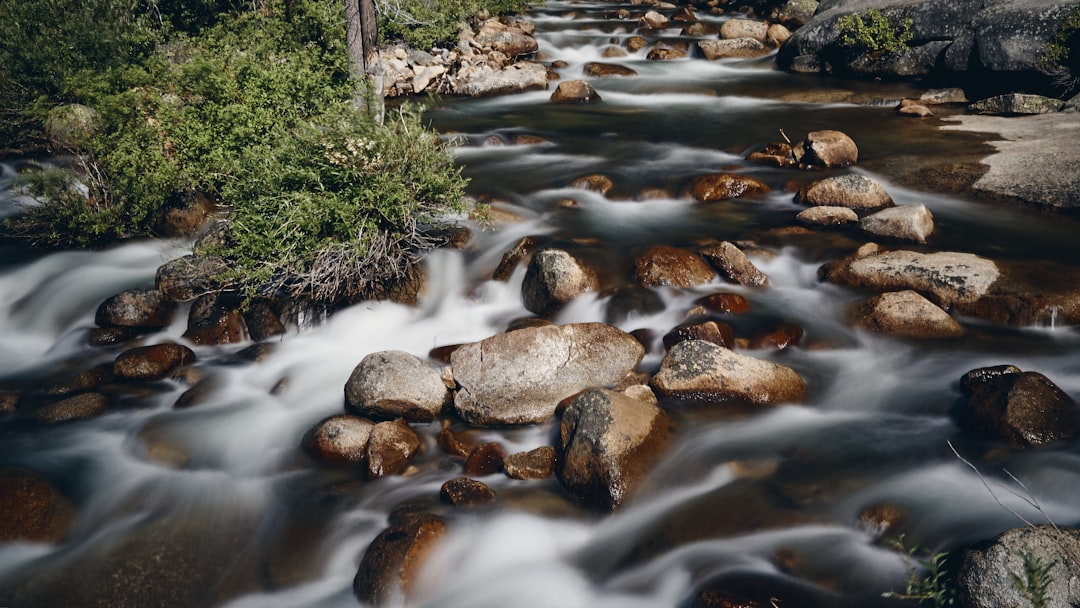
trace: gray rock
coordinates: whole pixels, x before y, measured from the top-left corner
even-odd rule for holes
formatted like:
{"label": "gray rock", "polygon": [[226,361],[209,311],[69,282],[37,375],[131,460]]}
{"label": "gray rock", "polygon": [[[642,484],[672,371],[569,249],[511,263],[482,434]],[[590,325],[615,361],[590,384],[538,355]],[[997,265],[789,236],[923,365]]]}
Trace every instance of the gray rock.
{"label": "gray rock", "polygon": [[229,269],[226,260],[211,256],[200,256],[192,254],[171,261],[158,268],[155,279],[155,287],[169,299],[176,301],[188,301],[204,294],[220,290],[222,285],[218,277]]}
{"label": "gray rock", "polygon": [[769,26],[767,22],[757,20],[733,18],[726,21],[720,26],[720,37],[727,40],[745,38],[753,39],[759,42],[765,42]]}
{"label": "gray rock", "polygon": [[812,182],[799,190],[795,197],[795,202],[802,205],[844,207],[857,210],[880,209],[893,206],[893,201],[880,183],[866,176],[855,174],[846,174]]}
{"label": "gray rock", "polygon": [[959,604],[969,608],[999,608],[1009,606],[1030,606],[1030,602],[1016,583],[1017,576],[1024,582],[1025,555],[1044,564],[1053,564],[1049,572],[1045,595],[1047,608],[1070,608],[1080,605],[1080,570],[1075,557],[1080,554],[1080,530],[1065,526],[1040,525],[1019,527],[1006,531],[990,541],[975,544],[965,550],[956,579]]}
{"label": "gray rock", "polygon": [[518,62],[497,70],[490,68],[475,68],[459,71],[455,80],[453,90],[455,94],[474,97],[481,97],[548,88],[548,71],[545,66],[532,62]]}
{"label": "gray rock", "polygon": [[367,355],[354,369],[345,385],[346,408],[351,412],[378,420],[401,418],[417,422],[428,422],[438,416],[449,399],[449,390],[436,369],[426,361],[410,353],[399,351],[382,351]]}
{"label": "gray rock", "polygon": [[586,388],[614,385],[637,366],[644,354],[644,348],[634,337],[614,327],[597,322],[559,326],[532,327],[494,336],[483,341],[464,345],[453,352],[450,363],[459,388],[453,405],[460,416],[471,424],[482,426],[516,425],[544,422],[553,416],[560,401]]}
{"label": "gray rock", "polygon": [[790,368],[767,361],[739,354],[710,342],[691,340],[675,344],[665,357],[657,374],[652,379],[650,384],[659,397],[694,404],[723,404],[728,402],[761,405],[801,401],[805,396],[805,384],[799,374]]}
{"label": "gray rock", "polygon": [[945,311],[914,291],[908,291],[892,292],[871,298],[857,308],[856,323],[874,331],[887,334],[911,337],[928,338],[955,337],[963,333],[963,327]]}
{"label": "gray rock", "polygon": [[846,207],[826,206],[818,206],[801,211],[796,217],[796,221],[804,224],[818,226],[841,226],[858,222],[859,218],[855,211]]}
{"label": "gray rock", "polygon": [[753,38],[736,38],[732,39],[712,39],[700,40],[696,43],[706,58],[710,60],[715,60],[731,58],[752,58],[765,55],[770,52],[769,48],[762,42]]}
{"label": "gray rock", "polygon": [[666,447],[671,436],[671,420],[656,404],[631,398],[609,390],[594,389],[581,394],[566,407],[560,423],[557,476],[567,490],[589,505],[606,509],[616,509],[625,504]]}
{"label": "gray rock", "polygon": [[983,114],[1009,116],[1053,113],[1061,110],[1066,103],[1062,100],[1039,95],[1016,93],[1010,93],[981,100],[968,105],[968,111],[978,114]]}
{"label": "gray rock", "polygon": [[922,204],[911,204],[881,210],[860,220],[860,227],[863,231],[875,235],[904,240],[912,240],[924,244],[934,230],[934,222],[931,212]]}
{"label": "gray rock", "polygon": [[568,303],[585,293],[598,291],[599,281],[595,273],[569,253],[560,249],[545,249],[535,253],[528,267],[522,286],[522,297],[525,308],[541,316],[549,316],[555,313]]}
{"label": "gray rock", "polygon": [[843,167],[855,165],[858,160],[858,148],[854,141],[845,133],[835,130],[822,130],[808,133],[802,142],[803,156],[801,162],[807,164],[826,168]]}

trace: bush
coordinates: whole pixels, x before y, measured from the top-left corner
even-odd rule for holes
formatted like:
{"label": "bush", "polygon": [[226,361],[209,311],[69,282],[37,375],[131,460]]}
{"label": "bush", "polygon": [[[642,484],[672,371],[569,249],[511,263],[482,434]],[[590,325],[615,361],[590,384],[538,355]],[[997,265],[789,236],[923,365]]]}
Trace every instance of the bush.
{"label": "bush", "polygon": [[1080,83],[1080,5],[1067,14],[1044,51],[1041,60],[1045,71],[1054,77],[1056,83],[1067,95],[1075,91]]}
{"label": "bush", "polygon": [[840,31],[839,43],[849,51],[856,54],[881,54],[906,50],[914,35],[911,30],[912,20],[907,18],[899,27],[894,26],[888,18],[876,9],[868,9],[864,15],[854,14],[841,17],[836,24]]}

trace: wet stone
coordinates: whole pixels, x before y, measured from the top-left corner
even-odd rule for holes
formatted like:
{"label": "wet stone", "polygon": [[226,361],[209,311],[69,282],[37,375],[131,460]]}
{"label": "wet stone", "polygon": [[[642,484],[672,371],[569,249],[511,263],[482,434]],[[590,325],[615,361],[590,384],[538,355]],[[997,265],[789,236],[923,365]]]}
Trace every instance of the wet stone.
{"label": "wet stone", "polygon": [[497,443],[491,442],[478,445],[468,454],[464,468],[465,475],[471,477],[480,477],[497,473],[502,469],[505,450]]}
{"label": "wet stone", "polygon": [[165,378],[172,372],[180,367],[194,362],[196,358],[194,352],[186,346],[169,343],[163,343],[155,345],[135,348],[124,352],[115,359],[113,366],[113,372],[120,378],[131,380],[156,380]]}
{"label": "wet stone", "polygon": [[681,342],[689,340],[702,340],[722,346],[732,347],[735,341],[733,328],[728,324],[714,321],[707,321],[702,323],[687,323],[675,327],[663,337],[663,345],[668,349]]}
{"label": "wet stone", "polygon": [[157,289],[135,289],[122,292],[106,299],[98,308],[95,314],[95,323],[101,327],[165,328],[171,324],[177,305]]}
{"label": "wet stone", "polygon": [[421,439],[409,426],[403,419],[378,423],[371,429],[366,449],[367,469],[368,478],[373,479],[402,472],[412,457],[422,449],[423,443]]}
{"label": "wet stone", "polygon": [[442,518],[428,513],[398,514],[387,528],[379,534],[366,550],[353,581],[353,591],[360,601],[379,606],[384,605],[396,597],[409,596],[424,561],[438,542],[446,535],[446,524]]}
{"label": "wet stone", "polygon": [[18,467],[0,468],[0,544],[15,541],[54,543],[63,539],[74,524],[76,511],[73,505],[44,477],[32,470]]}
{"label": "wet stone", "polygon": [[76,395],[39,407],[33,414],[34,419],[44,424],[53,424],[99,416],[106,412],[108,404],[108,399],[104,394],[90,392]]}
{"label": "wet stone", "polygon": [[369,439],[375,426],[373,422],[360,417],[347,414],[341,414],[326,418],[317,424],[304,435],[301,442],[301,447],[317,460],[329,463],[344,463],[353,464],[361,462],[366,456]]}
{"label": "wet stone", "polygon": [[440,489],[440,497],[442,501],[455,507],[462,508],[476,507],[492,503],[496,498],[495,492],[484,483],[465,477],[458,477],[445,482]]}
{"label": "wet stone", "polygon": [[528,480],[545,479],[553,476],[556,459],[556,450],[550,446],[542,446],[526,452],[521,452],[509,455],[503,461],[504,471],[507,477],[519,480]]}

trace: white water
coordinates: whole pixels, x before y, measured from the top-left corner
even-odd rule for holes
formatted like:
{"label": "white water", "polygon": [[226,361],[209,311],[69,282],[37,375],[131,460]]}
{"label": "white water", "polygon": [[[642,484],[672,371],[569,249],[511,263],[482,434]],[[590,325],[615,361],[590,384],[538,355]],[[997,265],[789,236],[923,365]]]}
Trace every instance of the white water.
{"label": "white water", "polygon": [[[80,507],[72,537],[57,545],[0,545],[0,577],[39,575],[92,564],[118,539],[140,534],[140,525],[173,516],[212,537],[221,521],[247,521],[254,532],[239,557],[263,558],[283,519],[308,517],[305,499],[328,492],[334,478],[313,468],[297,454],[301,436],[316,420],[343,411],[343,387],[353,367],[367,354],[392,348],[424,356],[434,347],[483,339],[528,313],[520,303],[521,267],[506,284],[487,279],[504,251],[526,234],[559,245],[579,236],[600,241],[588,251],[618,277],[636,249],[652,242],[751,238],[761,229],[788,224],[796,211],[784,183],[806,177],[745,164],[745,148],[775,137],[777,129],[853,118],[850,127],[857,141],[865,117],[885,120],[887,109],[790,101],[794,83],[755,62],[647,62],[637,55],[624,60],[643,76],[596,82],[606,103],[595,107],[547,107],[547,92],[447,104],[434,119],[474,143],[456,151],[478,192],[493,193],[527,220],[476,234],[465,252],[440,252],[427,259],[430,282],[418,308],[380,302],[357,305],[318,325],[280,337],[272,354],[257,364],[222,366],[217,361],[244,346],[192,347],[217,386],[198,407],[175,411],[171,405],[187,386],[165,381],[136,408],[119,410],[97,419],[49,428],[3,427],[0,463],[29,466],[56,480]],[[807,401],[737,418],[678,412],[680,438],[631,505],[605,518],[579,511],[552,482],[531,486],[495,475],[483,478],[503,500],[494,512],[453,516],[447,537],[426,564],[408,605],[428,607],[676,606],[712,577],[737,573],[769,574],[812,586],[829,580],[851,605],[868,605],[884,591],[903,587],[906,564],[858,522],[863,508],[878,503],[900,504],[911,513],[900,532],[929,550],[951,550],[1020,524],[1008,509],[1035,520],[1049,516],[1062,525],[1080,522],[1080,462],[1075,445],[1001,456],[978,463],[993,492],[947,447],[952,440],[978,455],[984,446],[965,438],[949,417],[963,372],[1005,362],[1044,373],[1068,393],[1080,396],[1080,337],[1072,327],[1001,329],[968,321],[969,338],[940,345],[891,339],[851,329],[844,312],[862,296],[818,282],[817,267],[847,250],[825,237],[813,245],[782,245],[753,260],[772,280],[767,290],[717,284],[687,290],[659,289],[664,311],[632,315],[618,325],[625,330],[652,328],[660,335],[682,321],[696,298],[723,289],[749,298],[754,323],[792,322],[807,332],[801,347],[751,353],[796,368],[809,382]],[[98,302],[123,289],[151,286],[157,265],[186,252],[184,243],[135,243],[100,253],[57,253],[0,267],[0,365],[4,378],[43,374],[67,360],[106,362],[117,353],[84,344]],[[227,602],[231,608],[356,606],[350,587],[361,555],[397,503],[436,497],[440,485],[460,470],[440,466],[435,424],[416,427],[428,444],[416,475],[361,483],[323,512],[315,536],[284,544],[313,554],[298,580],[264,582]],[[978,249],[989,245],[964,239],[967,226],[1003,236],[994,247],[1014,254],[1010,239],[1062,241],[1068,228],[953,197],[902,188],[873,173],[899,202],[925,202],[942,220],[937,239]],[[598,23],[572,32],[559,12],[595,6],[601,12],[620,6],[552,3],[536,21],[543,51],[570,63],[563,78],[576,77],[611,32]],[[773,184],[774,192],[756,203],[697,206],[677,188],[692,176],[733,166]],[[550,442],[551,427],[483,432],[513,453]],[[609,294],[585,296],[560,313],[556,322],[604,321]],[[574,177],[607,172],[628,190],[626,201],[568,187]],[[482,147],[489,135],[539,133],[549,141],[543,145]],[[773,558],[781,548],[809,560],[804,580],[780,571]],[[738,476],[747,461],[776,469],[761,479]],[[634,189],[670,185],[669,196],[639,201]],[[175,326],[148,339],[183,341],[183,310]],[[752,520],[762,518],[753,528],[728,530],[724,520]],[[641,367],[655,370],[663,354],[652,351]],[[571,196],[578,208],[558,209],[555,203]],[[1001,471],[1006,468],[1027,486],[1019,489]],[[764,96],[773,82],[780,88],[775,99]],[[1,164],[6,181],[15,167]]]}

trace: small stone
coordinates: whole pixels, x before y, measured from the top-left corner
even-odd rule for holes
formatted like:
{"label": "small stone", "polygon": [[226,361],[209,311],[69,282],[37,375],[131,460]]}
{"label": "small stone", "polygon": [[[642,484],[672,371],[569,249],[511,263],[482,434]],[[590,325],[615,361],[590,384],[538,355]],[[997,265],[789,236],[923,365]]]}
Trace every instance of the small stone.
{"label": "small stone", "polygon": [[405,468],[412,456],[419,452],[423,445],[422,441],[403,419],[377,423],[371,430],[366,450],[367,468],[368,477],[372,479],[400,473]]}
{"label": "small stone", "polygon": [[107,412],[108,399],[104,394],[90,392],[75,395],[39,408],[33,414],[34,419],[44,424],[54,424],[99,416]]}
{"label": "small stone", "polygon": [[767,185],[756,179],[744,175],[727,173],[718,173],[700,176],[694,179],[691,186],[691,194],[697,201],[707,202],[741,198],[770,192],[771,190]]}
{"label": "small stone", "polygon": [[347,414],[340,414],[325,419],[317,424],[304,435],[301,444],[304,450],[320,461],[331,463],[359,463],[365,458],[369,440],[375,423],[360,417]]}
{"label": "small stone", "polygon": [[725,241],[718,245],[709,247],[699,250],[699,254],[707,261],[727,280],[734,283],[747,286],[766,286],[770,283],[768,277],[758,269],[744,252],[732,243]]}
{"label": "small stone", "polygon": [[156,380],[163,379],[179,367],[193,363],[196,359],[195,353],[188,347],[181,345],[169,343],[162,343],[150,346],[139,347],[125,351],[116,358],[113,364],[113,373],[118,377],[131,380]]}
{"label": "small stone", "polygon": [[503,461],[504,471],[507,477],[519,480],[530,480],[545,479],[553,476],[556,460],[556,450],[550,446],[542,446],[527,452],[520,452],[507,456]]}
{"label": "small stone", "polygon": [[856,174],[847,174],[816,181],[800,189],[795,197],[795,203],[812,206],[840,206],[858,210],[880,209],[893,206],[893,201],[880,183],[868,177]]}
{"label": "small stone", "polygon": [[847,207],[831,206],[818,206],[801,211],[796,217],[796,221],[807,225],[816,226],[841,226],[856,223],[860,220],[855,211]]}
{"label": "small stone", "polygon": [[497,473],[502,469],[505,451],[498,443],[490,442],[476,446],[468,455],[464,468],[465,475],[472,477],[480,477]]}
{"label": "small stone", "polygon": [[921,243],[925,243],[934,230],[934,223],[932,213],[922,204],[909,204],[881,210],[860,220],[860,228],[865,232],[875,235],[904,240],[911,240]]}
{"label": "small stone", "polygon": [[458,477],[445,482],[440,489],[440,498],[444,502],[459,508],[469,508],[481,506],[494,502],[496,498],[496,494],[491,488],[479,481],[464,477]]}
{"label": "small stone", "polygon": [[551,102],[567,104],[572,103],[594,103],[601,102],[602,98],[589,83],[583,80],[561,81],[556,89],[552,94],[550,98]]}

